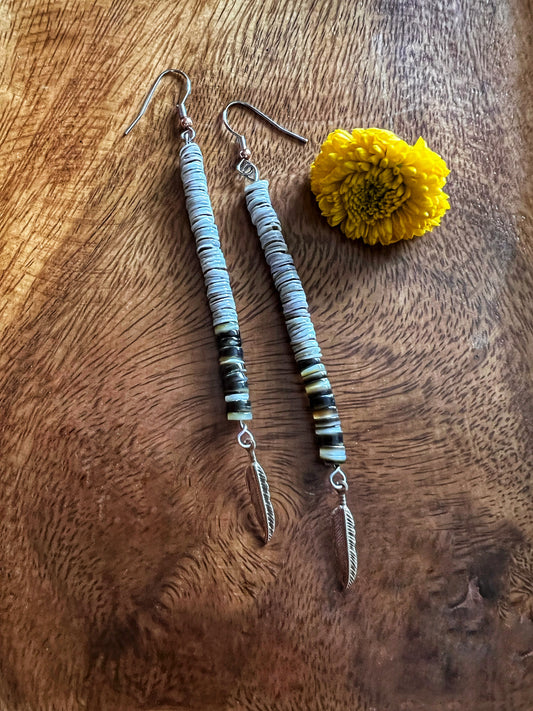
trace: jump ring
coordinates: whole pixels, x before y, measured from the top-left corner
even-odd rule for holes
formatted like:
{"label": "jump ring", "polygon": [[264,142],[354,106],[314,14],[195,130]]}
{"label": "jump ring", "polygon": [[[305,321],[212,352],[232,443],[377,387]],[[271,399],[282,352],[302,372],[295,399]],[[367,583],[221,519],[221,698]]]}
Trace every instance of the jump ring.
{"label": "jump ring", "polygon": [[246,449],[255,449],[256,443],[254,436],[248,428],[247,425],[241,422],[241,426],[242,428],[237,437],[238,443],[240,446]]}
{"label": "jump ring", "polygon": [[343,493],[348,490],[348,484],[346,476],[340,467],[336,467],[334,471],[330,474],[330,482],[332,486],[335,490]]}

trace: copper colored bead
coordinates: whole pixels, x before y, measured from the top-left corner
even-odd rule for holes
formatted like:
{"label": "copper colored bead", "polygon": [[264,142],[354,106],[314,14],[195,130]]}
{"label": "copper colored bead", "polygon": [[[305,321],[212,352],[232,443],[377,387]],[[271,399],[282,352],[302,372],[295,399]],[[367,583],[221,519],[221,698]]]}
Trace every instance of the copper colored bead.
{"label": "copper colored bead", "polygon": [[240,151],[240,157],[246,160],[249,160],[251,156],[251,151],[247,148],[246,148]]}
{"label": "copper colored bead", "polygon": [[185,116],[180,119],[180,126],[185,129],[191,128],[193,124],[192,120],[187,116]]}

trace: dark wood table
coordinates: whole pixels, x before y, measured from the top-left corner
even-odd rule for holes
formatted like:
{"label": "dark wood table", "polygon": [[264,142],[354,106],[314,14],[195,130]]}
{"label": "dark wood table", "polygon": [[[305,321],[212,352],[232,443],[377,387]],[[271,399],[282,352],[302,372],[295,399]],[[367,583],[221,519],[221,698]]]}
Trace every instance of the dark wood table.
{"label": "dark wood table", "polygon": [[[126,711],[164,709],[214,711],[434,711],[525,711],[533,706],[532,401],[532,6],[525,0],[429,0],[170,2],[27,2],[7,0],[0,9],[2,47],[0,302],[0,707],[6,711]],[[232,113],[266,179],[304,286],[344,426],[348,455],[349,503],[357,520],[360,571],[353,587],[344,594],[337,585],[329,517],[336,500],[316,453],[311,418],[286,334],[279,304],[245,207],[242,180],[235,171],[236,145],[221,124],[220,112],[231,99],[248,100],[311,140],[304,148],[245,113]],[[412,144],[421,134],[451,167],[447,188],[452,206],[438,229],[423,237],[383,249],[351,241],[325,223],[309,190],[308,167],[331,129],[388,128]],[[236,425],[226,422],[214,336],[179,177],[179,139],[173,108],[183,87],[167,77],[142,121],[126,139],[122,136],[156,74],[170,66],[185,70],[193,83],[187,106],[205,157],[208,182],[238,307],[254,410],[258,455],[268,474],[279,527],[266,548],[256,538],[244,476],[247,455],[236,445]]]}

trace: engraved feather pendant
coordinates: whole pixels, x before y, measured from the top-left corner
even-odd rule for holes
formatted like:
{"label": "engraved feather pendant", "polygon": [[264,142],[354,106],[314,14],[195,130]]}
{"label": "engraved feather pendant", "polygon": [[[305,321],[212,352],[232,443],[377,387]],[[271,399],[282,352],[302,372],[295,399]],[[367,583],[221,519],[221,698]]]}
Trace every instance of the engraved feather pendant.
{"label": "engraved feather pendant", "polygon": [[356,531],[353,517],[345,501],[345,497],[342,496],[340,505],[335,508],[332,513],[332,519],[334,534],[336,556],[340,574],[343,589],[347,589],[354,582],[357,572]]}
{"label": "engraved feather pendant", "polygon": [[253,461],[247,468],[246,479],[257,520],[259,524],[264,542],[268,543],[272,537],[275,529],[275,516],[270,497],[270,493],[266,475],[262,467],[257,461]]}

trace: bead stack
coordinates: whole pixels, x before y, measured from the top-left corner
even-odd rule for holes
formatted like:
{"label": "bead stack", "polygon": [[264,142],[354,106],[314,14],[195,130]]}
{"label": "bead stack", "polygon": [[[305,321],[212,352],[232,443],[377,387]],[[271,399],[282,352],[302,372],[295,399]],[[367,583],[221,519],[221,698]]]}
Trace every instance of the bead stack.
{"label": "bead stack", "polygon": [[311,320],[304,290],[281,230],[280,222],[271,203],[266,180],[256,180],[245,187],[246,202],[253,224],[256,226],[262,247],[281,301],[290,340],[298,368],[302,377],[312,412],[320,458],[325,462],[338,465],[346,461],[346,456],[340,419],[326,369],[321,360],[321,351],[317,341],[314,327]]}
{"label": "bead stack", "polygon": [[315,432],[319,448],[319,455],[322,460],[336,464],[346,462],[346,454],[343,439],[340,417],[337,410],[335,400],[325,367],[318,359],[312,362],[306,361],[297,363],[309,401],[314,423]]}
{"label": "bead stack", "polygon": [[249,397],[248,384],[238,323],[229,322],[215,326],[215,332],[219,355],[219,363],[226,405],[226,415],[228,420],[244,421],[252,419],[252,411]]}
{"label": "bead stack", "polygon": [[183,146],[180,152],[181,175],[186,199],[186,205],[196,242],[196,247],[203,274],[217,342],[226,409],[227,420],[247,421],[252,419],[252,410],[249,398],[248,384],[242,348],[237,314],[225,261],[221,248],[218,230],[216,225],[208,192],[202,153],[198,145],[191,141]]}

